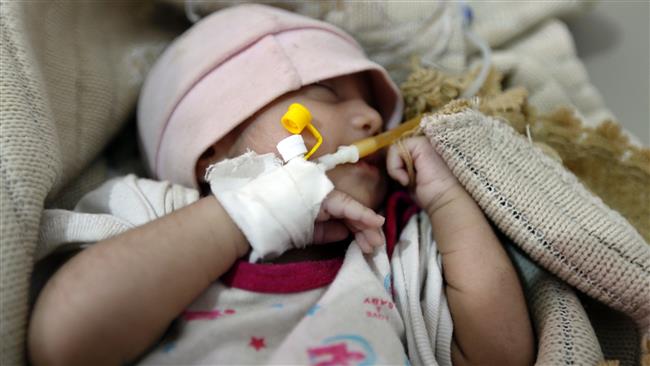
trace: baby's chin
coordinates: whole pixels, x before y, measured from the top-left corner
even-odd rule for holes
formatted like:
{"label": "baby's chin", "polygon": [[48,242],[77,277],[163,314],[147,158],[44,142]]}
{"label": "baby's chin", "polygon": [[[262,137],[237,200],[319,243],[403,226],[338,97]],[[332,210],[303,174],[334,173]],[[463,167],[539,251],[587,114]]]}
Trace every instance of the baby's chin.
{"label": "baby's chin", "polygon": [[377,210],[383,202],[387,191],[387,178],[383,167],[379,168],[377,172],[362,169],[352,164],[348,164],[337,167],[327,174],[332,181],[336,189],[349,195],[357,201],[367,207]]}

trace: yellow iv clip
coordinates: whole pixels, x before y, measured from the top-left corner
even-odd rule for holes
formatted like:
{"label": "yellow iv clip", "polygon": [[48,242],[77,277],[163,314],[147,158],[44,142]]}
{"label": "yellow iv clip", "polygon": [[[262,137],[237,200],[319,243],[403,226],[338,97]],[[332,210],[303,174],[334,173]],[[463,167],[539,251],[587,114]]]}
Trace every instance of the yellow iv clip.
{"label": "yellow iv clip", "polygon": [[316,138],[317,142],[305,156],[306,160],[319,148],[323,141],[322,137],[318,130],[311,124],[312,118],[311,114],[306,107],[298,103],[294,103],[289,106],[287,112],[282,116],[281,122],[285,129],[291,133],[296,134],[301,134],[305,127],[309,130],[312,135]]}

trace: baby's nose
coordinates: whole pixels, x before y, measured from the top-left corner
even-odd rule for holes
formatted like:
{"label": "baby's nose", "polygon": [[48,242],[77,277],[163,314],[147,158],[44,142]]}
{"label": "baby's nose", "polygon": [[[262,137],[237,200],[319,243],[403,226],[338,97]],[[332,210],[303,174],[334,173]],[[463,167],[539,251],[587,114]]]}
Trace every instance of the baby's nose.
{"label": "baby's nose", "polygon": [[360,130],[367,136],[371,136],[376,134],[380,132],[383,125],[383,121],[381,115],[374,109],[366,105],[358,107],[358,108],[353,115],[352,122],[353,127]]}

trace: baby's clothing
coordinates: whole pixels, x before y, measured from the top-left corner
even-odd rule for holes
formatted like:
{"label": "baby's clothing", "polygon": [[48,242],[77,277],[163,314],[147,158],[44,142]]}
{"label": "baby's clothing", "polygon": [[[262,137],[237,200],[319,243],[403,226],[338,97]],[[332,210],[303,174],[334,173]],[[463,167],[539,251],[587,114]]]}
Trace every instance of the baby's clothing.
{"label": "baby's clothing", "polygon": [[[356,244],[349,245],[344,258],[283,264],[253,264],[240,259],[231,270],[210,286],[180,316],[177,331],[171,333],[141,360],[141,364],[308,364],[312,365],[401,364],[451,365],[450,347],[453,326],[445,297],[439,255],[431,235],[431,226],[427,215],[410,210],[410,218],[398,216],[395,208],[406,196],[397,194],[389,200],[387,215],[388,243],[370,255],[364,255]],[[85,209],[88,213],[47,209],[43,219],[41,238],[51,247],[67,243],[96,241],[128,229],[146,216],[150,221],[199,198],[192,190],[167,183],[138,179],[132,176],[114,179],[82,199],[76,209]],[[395,235],[399,218],[405,224],[398,242]],[[91,221],[105,229],[99,231],[87,226]]]}
{"label": "baby's clothing", "polygon": [[63,246],[69,247],[71,243],[82,246],[109,238],[130,229],[154,220],[192,203],[199,199],[199,192],[194,189],[189,189],[180,185],[146,179],[140,179],[132,174],[126,176],[112,179],[106,182],[95,190],[88,193],[78,202],[73,211],[58,209],[45,209],[41,218],[39,233],[39,240],[36,253],[36,260],[40,260]]}
{"label": "baby's clothing", "polygon": [[[207,290],[183,313],[178,337],[164,342],[141,363],[146,365],[211,364],[305,364],[316,365],[355,364],[359,362],[390,364],[406,364],[405,349],[401,341],[404,334],[404,325],[390,294],[389,264],[384,256],[373,262],[380,265],[374,268],[369,267],[357,246],[350,246],[342,265],[340,260],[273,265],[263,265],[245,277],[253,277],[246,290],[227,286],[221,281],[217,281]],[[334,277],[331,285],[290,293],[266,293],[262,291],[286,291],[292,276],[319,276]]]}

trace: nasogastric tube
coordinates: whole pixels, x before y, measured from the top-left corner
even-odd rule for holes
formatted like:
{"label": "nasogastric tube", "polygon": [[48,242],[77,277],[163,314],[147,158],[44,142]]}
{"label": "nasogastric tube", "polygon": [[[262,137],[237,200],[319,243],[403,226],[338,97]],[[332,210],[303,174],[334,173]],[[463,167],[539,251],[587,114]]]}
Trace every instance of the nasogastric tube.
{"label": "nasogastric tube", "polygon": [[391,144],[404,135],[418,127],[420,120],[419,116],[405,122],[394,128],[380,134],[359,140],[350,145],[340,146],[335,153],[324,155],[318,159],[318,163],[322,165],[327,171],[338,165],[348,163],[355,163],[360,159],[373,153]]}

